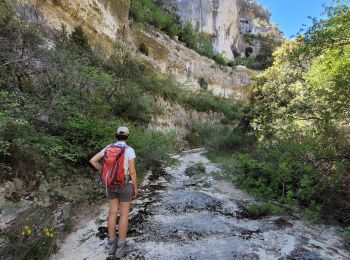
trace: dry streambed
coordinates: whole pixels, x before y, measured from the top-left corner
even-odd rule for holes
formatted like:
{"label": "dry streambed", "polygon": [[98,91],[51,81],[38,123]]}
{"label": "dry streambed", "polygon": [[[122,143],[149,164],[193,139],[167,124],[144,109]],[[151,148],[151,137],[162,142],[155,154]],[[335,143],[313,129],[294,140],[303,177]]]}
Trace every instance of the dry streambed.
{"label": "dry streambed", "polygon": [[[134,201],[130,219],[129,241],[135,244],[135,251],[126,257],[126,259],[252,259],[350,259],[349,252],[344,249],[339,230],[335,227],[310,225],[296,217],[289,215],[267,217],[257,220],[248,219],[244,207],[255,200],[229,182],[213,179],[213,173],[220,174],[220,170],[203,156],[203,150],[194,150],[178,155],[179,165],[168,168],[163,172],[152,173],[146,180],[140,198]],[[51,259],[106,259],[106,218],[108,210],[107,205],[100,205],[93,210],[94,214],[82,216],[76,229],[62,242],[59,252]],[[186,173],[186,169],[200,162],[205,168],[205,172],[191,176]]]}

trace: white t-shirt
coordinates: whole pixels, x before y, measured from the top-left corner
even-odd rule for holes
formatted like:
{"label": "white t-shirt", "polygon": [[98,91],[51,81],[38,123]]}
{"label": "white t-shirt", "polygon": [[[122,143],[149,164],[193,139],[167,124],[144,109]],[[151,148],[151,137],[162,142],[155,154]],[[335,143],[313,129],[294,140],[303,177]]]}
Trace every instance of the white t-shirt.
{"label": "white t-shirt", "polygon": [[[135,159],[136,157],[134,149],[128,146],[125,151],[124,158],[124,168],[126,173],[129,174],[129,161]],[[123,147],[127,145],[125,144],[127,143],[118,141],[119,142],[114,143],[112,144],[116,145]],[[110,144],[103,149],[102,150],[102,151],[104,155],[106,150],[109,146],[113,145],[111,144]]]}

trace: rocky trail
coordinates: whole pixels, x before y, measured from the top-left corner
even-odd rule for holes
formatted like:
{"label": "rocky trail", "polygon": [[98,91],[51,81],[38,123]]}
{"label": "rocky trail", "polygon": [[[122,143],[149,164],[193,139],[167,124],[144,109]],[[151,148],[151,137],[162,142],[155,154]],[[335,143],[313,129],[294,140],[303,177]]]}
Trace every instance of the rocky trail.
{"label": "rocky trail", "polygon": [[[203,156],[203,150],[192,150],[176,157],[180,163],[167,169],[163,172],[154,173],[146,178],[139,198],[133,202],[133,207],[130,218],[129,241],[135,245],[135,251],[127,256],[126,259],[269,259],[308,259],[312,260],[331,259],[350,259],[349,253],[344,248],[339,230],[335,227],[320,225],[310,225],[292,214],[286,213],[280,216],[270,216],[257,220],[249,219],[244,208],[256,200],[230,183],[213,177],[221,174],[220,170]],[[62,241],[58,252],[50,259],[95,259],[106,259],[107,231],[106,227],[107,203],[93,209],[93,214],[82,215],[78,225],[75,230]],[[202,163],[205,167],[205,173],[189,176],[187,169],[197,163]]]}

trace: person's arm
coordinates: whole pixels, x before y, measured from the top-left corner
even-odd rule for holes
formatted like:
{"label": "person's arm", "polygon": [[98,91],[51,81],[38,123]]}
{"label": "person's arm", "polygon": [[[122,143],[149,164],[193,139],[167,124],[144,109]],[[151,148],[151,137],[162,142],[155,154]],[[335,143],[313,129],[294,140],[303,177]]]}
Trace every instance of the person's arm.
{"label": "person's arm", "polygon": [[99,160],[101,160],[104,156],[104,155],[103,151],[101,151],[95,155],[91,158],[90,162],[92,165],[96,170],[100,170],[101,168],[101,164],[100,166]]}
{"label": "person's arm", "polygon": [[131,179],[131,180],[133,184],[134,191],[133,198],[136,198],[137,197],[138,189],[137,182],[137,178],[135,164],[135,159],[131,159],[133,160],[129,160],[129,172]]}

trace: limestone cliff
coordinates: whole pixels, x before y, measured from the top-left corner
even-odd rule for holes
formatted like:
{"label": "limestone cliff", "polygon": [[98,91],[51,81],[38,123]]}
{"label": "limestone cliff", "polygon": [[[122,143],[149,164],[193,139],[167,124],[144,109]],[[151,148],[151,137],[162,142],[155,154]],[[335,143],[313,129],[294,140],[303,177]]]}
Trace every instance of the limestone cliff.
{"label": "limestone cliff", "polygon": [[242,100],[246,98],[251,80],[253,72],[245,67],[239,66],[235,68],[225,67],[219,66],[212,60],[206,57],[200,55],[194,51],[185,47],[182,43],[170,39],[168,36],[151,29],[142,29],[131,27],[133,45],[136,47],[142,44],[147,49],[148,57],[140,52],[136,57],[142,62],[146,64],[155,72],[159,71],[174,76],[175,79],[190,89],[194,90],[202,88],[212,90],[215,95]]}
{"label": "limestone cliff", "polygon": [[48,25],[53,28],[60,29],[64,26],[69,33],[77,26],[82,26],[89,39],[90,43],[98,49],[101,49],[108,54],[115,40],[121,37],[126,37],[129,23],[128,17],[130,5],[130,0],[82,0],[78,1],[74,0],[18,0],[17,10],[23,16],[29,18],[31,22]]}
{"label": "limestone cliff", "polygon": [[[70,32],[78,25],[82,26],[90,42],[96,50],[100,50],[107,55],[115,48],[115,42],[120,41],[129,46],[131,51],[136,58],[148,68],[154,72],[173,75],[176,80],[193,90],[203,88],[212,90],[216,95],[238,99],[244,99],[248,91],[248,87],[253,72],[243,67],[232,68],[219,66],[212,60],[202,56],[186,47],[179,41],[171,39],[166,35],[151,28],[142,29],[136,26],[130,26],[128,17],[130,4],[130,0],[82,0],[78,1],[72,0],[19,0],[18,12],[30,19],[32,22],[44,24],[57,29],[61,29],[62,25]],[[238,20],[230,25],[232,39],[239,34]],[[229,15],[226,9],[235,11],[234,7],[231,3],[226,6],[221,6],[219,11]],[[141,45],[147,49],[148,56],[139,51]],[[225,29],[219,27],[217,32],[224,37]],[[223,40],[221,44],[226,44]]]}
{"label": "limestone cliff", "polygon": [[236,57],[243,57],[247,56],[247,49],[250,50],[248,55],[257,55],[259,50],[259,41],[246,43],[243,36],[246,34],[252,34],[256,36],[270,36],[279,41],[282,36],[276,25],[270,23],[270,14],[268,10],[252,0],[165,0],[157,0],[156,2],[165,9],[177,15],[183,23],[190,23],[200,31],[208,34],[212,36],[214,40],[213,44],[216,51],[225,53],[230,60]]}
{"label": "limestone cliff", "polygon": [[189,22],[200,31],[212,35],[214,38],[214,48],[219,52],[225,52],[229,59],[233,58],[232,46],[235,46],[239,44],[239,21],[239,15],[236,0],[228,0],[224,1],[212,0],[176,0],[179,8],[179,15],[182,22],[185,23]]}

